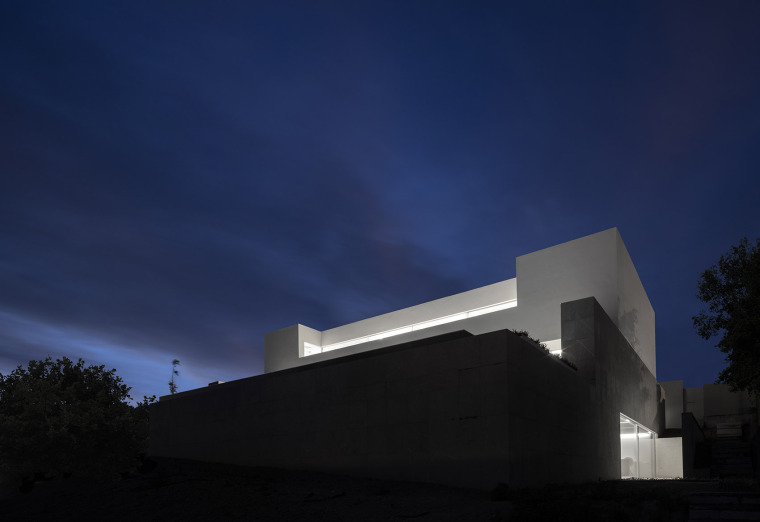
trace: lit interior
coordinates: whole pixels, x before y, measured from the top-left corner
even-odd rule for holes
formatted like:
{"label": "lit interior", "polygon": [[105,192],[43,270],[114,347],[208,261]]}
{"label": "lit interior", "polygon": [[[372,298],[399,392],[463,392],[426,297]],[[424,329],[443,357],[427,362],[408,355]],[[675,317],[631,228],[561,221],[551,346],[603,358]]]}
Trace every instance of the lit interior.
{"label": "lit interior", "polygon": [[512,300],[495,304],[430,320],[417,323],[409,326],[397,328],[374,334],[332,344],[320,347],[311,343],[304,342],[303,356],[308,356],[364,343],[383,339],[445,324],[499,311],[517,306],[517,300]]}
{"label": "lit interior", "polygon": [[621,470],[621,479],[655,478],[655,458],[654,433],[650,430],[627,416],[620,414]]}

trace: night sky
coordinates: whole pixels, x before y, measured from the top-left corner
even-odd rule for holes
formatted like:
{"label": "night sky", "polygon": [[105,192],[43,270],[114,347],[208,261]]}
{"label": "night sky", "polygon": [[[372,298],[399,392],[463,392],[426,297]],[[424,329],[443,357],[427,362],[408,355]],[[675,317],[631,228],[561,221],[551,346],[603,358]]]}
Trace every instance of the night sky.
{"label": "night sky", "polygon": [[179,390],[263,373],[264,333],[297,323],[321,330],[514,277],[516,256],[617,226],[656,312],[658,381],[683,378],[687,387],[715,382],[724,355],[694,332],[691,319],[703,306],[695,297],[698,276],[744,236],[760,236],[760,1],[685,2],[454,2],[436,1],[46,2],[5,0],[0,9],[0,373],[31,360],[64,355],[117,369],[136,397],[167,394],[172,359],[181,359]]}

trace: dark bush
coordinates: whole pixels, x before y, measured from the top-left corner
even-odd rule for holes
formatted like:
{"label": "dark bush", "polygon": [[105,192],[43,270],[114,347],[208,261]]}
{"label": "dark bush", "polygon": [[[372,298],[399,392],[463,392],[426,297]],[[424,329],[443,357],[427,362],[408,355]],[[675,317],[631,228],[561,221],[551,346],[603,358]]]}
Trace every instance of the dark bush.
{"label": "dark bush", "polygon": [[43,361],[30,361],[26,369],[20,366],[6,376],[0,374],[0,474],[7,479],[76,475],[81,476],[114,476],[133,469],[139,464],[139,455],[147,450],[148,405],[156,397],[146,398],[136,406],[130,404],[129,389],[116,374],[116,369],[106,370],[104,366],[86,366],[81,358],[76,363],[65,357],[54,361],[49,357]]}

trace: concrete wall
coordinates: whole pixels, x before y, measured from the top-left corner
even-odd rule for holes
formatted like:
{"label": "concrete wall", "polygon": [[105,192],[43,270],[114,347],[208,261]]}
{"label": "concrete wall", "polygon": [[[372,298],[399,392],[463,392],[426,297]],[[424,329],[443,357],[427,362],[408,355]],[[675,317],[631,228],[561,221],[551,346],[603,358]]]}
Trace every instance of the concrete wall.
{"label": "concrete wall", "polygon": [[303,358],[304,342],[319,345],[322,343],[322,332],[299,324],[297,324],[265,334],[265,346],[273,346],[292,347],[292,349],[269,350],[265,349],[265,371],[267,372],[301,365],[312,360],[311,357],[307,358]]}
{"label": "concrete wall", "polygon": [[319,345],[327,345],[389,330],[479,307],[517,298],[517,307],[390,338],[355,345],[301,358],[303,338],[294,340],[288,328],[267,334],[265,371],[269,372],[368,351],[404,342],[464,329],[476,335],[505,328],[527,330],[532,337],[547,341],[559,340],[561,333],[560,307],[563,302],[594,296],[615,325],[620,325],[623,335],[652,373],[656,376],[654,333],[654,313],[628,253],[617,230],[614,228],[520,257],[516,259],[517,278],[321,332],[307,328],[304,334],[316,339],[321,334]]}
{"label": "concrete wall", "polygon": [[529,308],[532,319],[528,326],[531,332],[543,339],[558,339],[561,329],[559,318],[561,303],[593,296],[622,333],[652,374],[656,376],[656,364],[654,334],[654,312],[618,230],[614,228],[516,258],[517,260],[518,306]]}
{"label": "concrete wall", "polygon": [[617,246],[618,302],[617,315],[615,323],[652,374],[656,377],[655,314],[633,263],[619,233],[615,228]]}
{"label": "concrete wall", "polygon": [[594,298],[563,304],[563,332],[575,332],[570,341],[590,347],[598,361],[582,361],[578,372],[533,343],[506,330],[472,336],[467,331],[370,351],[161,398],[151,409],[151,451],[154,455],[250,465],[319,470],[364,476],[443,483],[457,486],[490,489],[502,481],[514,487],[620,478],[619,412],[623,413],[652,429],[657,422],[655,380]]}
{"label": "concrete wall", "polygon": [[521,256],[516,258],[519,306],[531,310],[531,317],[528,325],[529,331],[540,338],[559,338],[561,333],[560,312],[561,303],[594,296],[611,318],[616,318],[618,305],[617,286],[617,273],[616,228],[605,231]]}
{"label": "concrete wall", "polygon": [[685,411],[691,412],[700,426],[708,430],[715,428],[718,423],[728,423],[751,424],[756,421],[757,411],[755,404],[747,392],[732,392],[728,384],[708,384],[701,387],[685,388],[684,393]]}
{"label": "concrete wall", "polygon": [[700,426],[704,424],[704,388],[701,387],[684,388],[684,396],[685,412],[689,412],[692,413],[695,419]]}
{"label": "concrete wall", "polygon": [[[428,340],[420,345],[393,347],[260,376],[162,398],[151,410],[151,454],[218,462],[319,470],[366,476],[433,482],[476,488],[493,488],[500,482],[520,486],[551,482],[595,480],[594,458],[597,442],[591,389],[571,368],[526,340],[505,330],[475,337],[468,335],[456,339]],[[562,433],[561,445],[555,438]]]}
{"label": "concrete wall", "polygon": [[619,414],[622,413],[657,433],[661,433],[664,425],[663,412],[658,406],[658,390],[655,378],[594,297],[562,304],[562,342],[563,354],[578,367],[578,376],[594,385],[594,401],[598,404],[601,439],[597,451],[597,458],[604,467],[604,478],[620,478]]}
{"label": "concrete wall", "polygon": [[704,410],[704,418],[718,416],[736,416],[754,413],[756,409],[748,393],[744,391],[731,392],[729,385],[725,384],[708,384],[703,386]]}
{"label": "concrete wall", "polygon": [[681,417],[684,410],[684,389],[682,380],[661,382],[660,384],[665,391],[665,425],[666,429],[681,429]]}
{"label": "concrete wall", "polygon": [[709,450],[705,436],[699,425],[698,421],[691,412],[684,412],[682,415],[682,443],[683,465],[683,474],[684,478],[708,478],[710,475],[710,461]]}
{"label": "concrete wall", "polygon": [[657,478],[683,478],[683,472],[682,437],[672,437],[670,438],[659,438],[655,439],[656,453],[656,468]]}
{"label": "concrete wall", "polygon": [[591,297],[562,304],[562,340],[563,356],[578,366],[579,376],[595,384],[596,399],[601,402],[610,404],[617,413],[622,413],[658,433],[662,431],[664,422],[658,408],[658,396],[656,379],[620,332],[595,298]]}
{"label": "concrete wall", "polygon": [[[510,472],[508,484],[513,487],[522,487],[571,482],[578,483],[607,478],[620,478],[620,453],[615,459],[616,468],[611,474],[605,462],[599,458],[598,448],[608,443],[610,426],[599,426],[603,418],[594,399],[593,385],[581,378],[563,362],[524,340],[512,343],[507,357],[509,442]],[[612,428],[617,436],[619,427],[616,423]],[[511,336],[511,332],[505,332],[505,336]]]}

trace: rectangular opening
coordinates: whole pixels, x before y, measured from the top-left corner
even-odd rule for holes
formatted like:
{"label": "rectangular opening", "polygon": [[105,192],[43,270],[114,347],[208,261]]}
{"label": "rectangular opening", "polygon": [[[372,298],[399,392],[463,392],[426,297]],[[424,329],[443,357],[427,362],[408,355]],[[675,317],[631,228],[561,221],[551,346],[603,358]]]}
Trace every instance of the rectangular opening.
{"label": "rectangular opening", "polygon": [[625,479],[642,478],[655,478],[656,473],[655,458],[655,436],[653,432],[627,416],[620,414],[621,471],[621,478]]}

